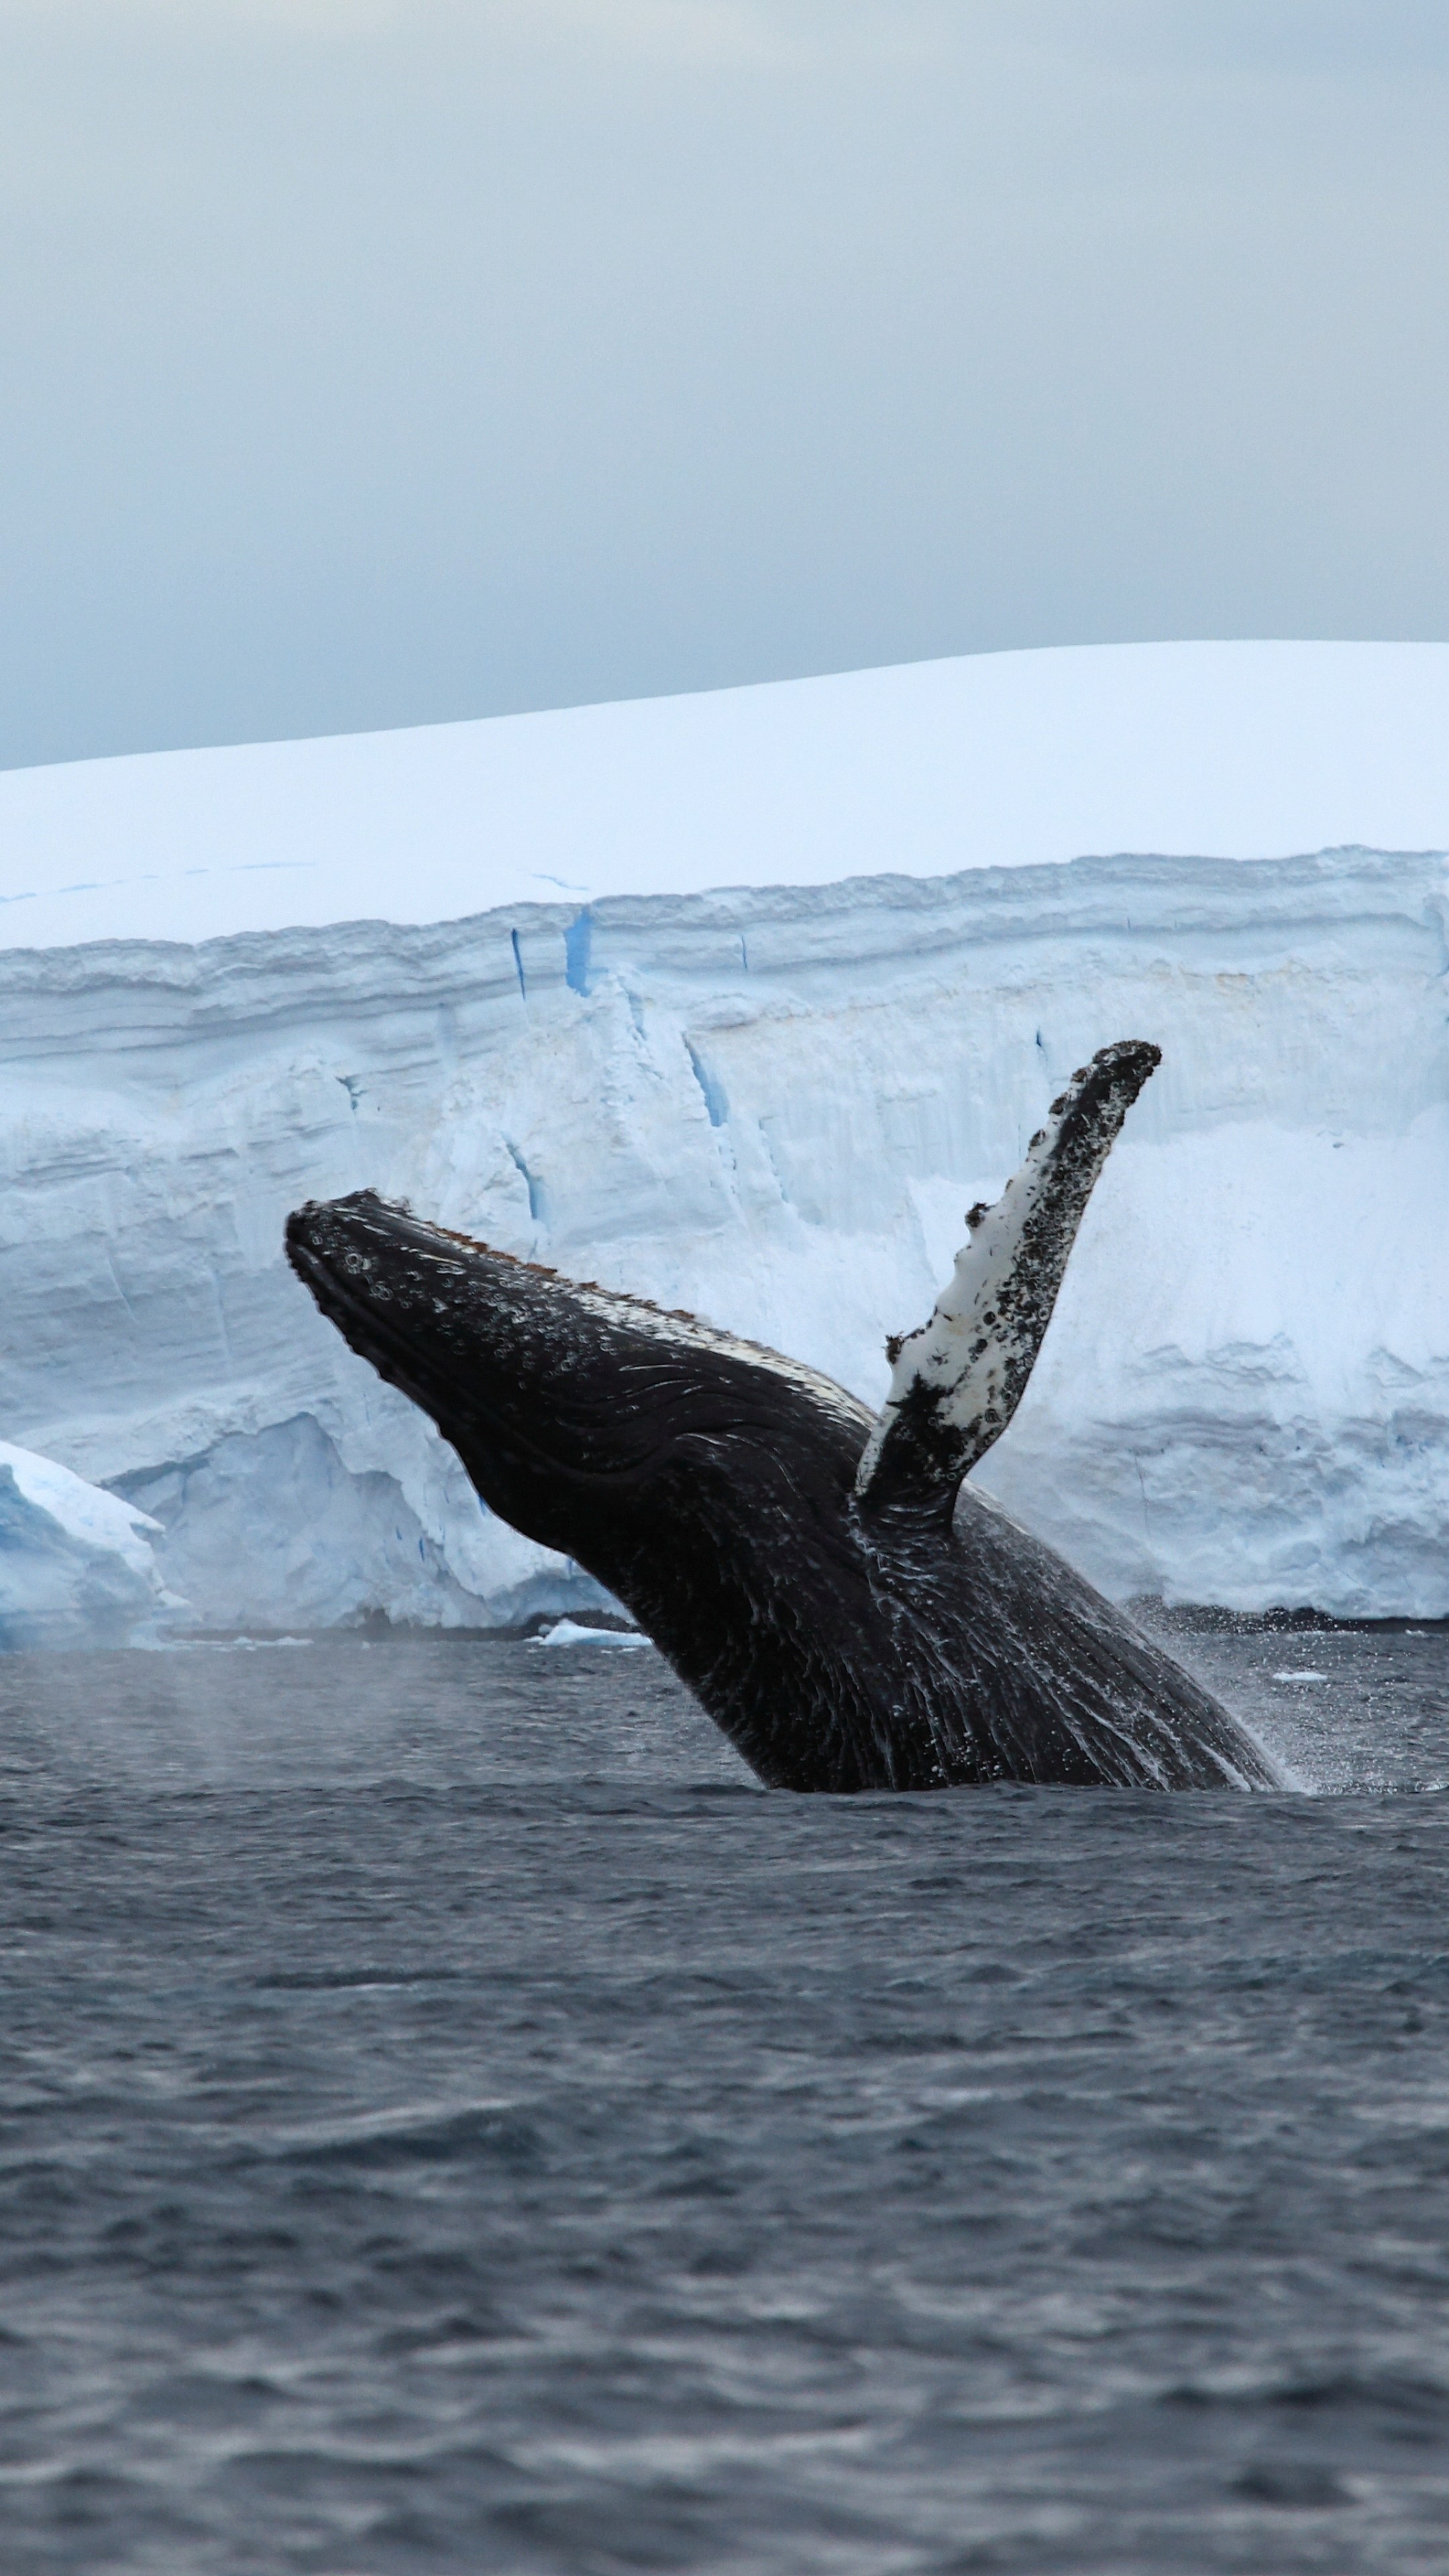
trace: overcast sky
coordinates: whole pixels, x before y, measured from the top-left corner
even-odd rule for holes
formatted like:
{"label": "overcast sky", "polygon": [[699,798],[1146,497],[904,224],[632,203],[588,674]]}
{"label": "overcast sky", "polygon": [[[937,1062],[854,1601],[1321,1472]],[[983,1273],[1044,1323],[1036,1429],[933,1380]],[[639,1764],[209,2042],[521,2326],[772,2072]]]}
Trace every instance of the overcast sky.
{"label": "overcast sky", "polygon": [[421,721],[1024,644],[1196,636],[1449,636],[1449,9],[1444,0],[297,0],[0,0],[0,369],[0,763]]}

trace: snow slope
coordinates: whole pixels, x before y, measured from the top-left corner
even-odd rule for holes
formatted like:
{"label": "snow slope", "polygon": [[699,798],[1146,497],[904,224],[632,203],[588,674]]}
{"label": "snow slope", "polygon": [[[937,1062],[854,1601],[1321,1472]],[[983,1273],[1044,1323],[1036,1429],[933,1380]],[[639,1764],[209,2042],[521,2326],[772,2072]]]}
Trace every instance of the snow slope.
{"label": "snow slope", "polygon": [[369,1183],[502,1245],[708,1315],[813,1360],[878,1402],[886,1382],[883,1336],[924,1318],[971,1202],[1000,1188],[1062,1077],[1106,1038],[1155,1038],[1165,1055],[1099,1185],[1025,1406],[981,1478],[1116,1594],[1431,1616],[1449,1612],[1449,1329],[1444,1220],[1449,1185],[1446,862],[1350,849],[1254,860],[1115,857],[811,886],[506,905],[466,921],[279,928],[193,947],[135,942],[0,956],[5,1182],[0,1198],[0,1419],[8,1433],[120,1491],[164,1524],[164,1577],[208,1624],[303,1625],[365,1613],[468,1623],[590,1608],[588,1585],[484,1516],[447,1451],[319,1318],[279,1257],[283,1215],[296,1201]]}
{"label": "snow slope", "polygon": [[1392,849],[1441,847],[1449,837],[1449,645],[1191,643],[1003,653],[728,691],[362,736],[104,760],[0,775],[0,946],[123,937],[185,939],[367,917],[417,923],[471,915],[500,904],[775,883],[814,886],[884,870],[916,877],[1130,850],[1259,858],[1351,843]]}

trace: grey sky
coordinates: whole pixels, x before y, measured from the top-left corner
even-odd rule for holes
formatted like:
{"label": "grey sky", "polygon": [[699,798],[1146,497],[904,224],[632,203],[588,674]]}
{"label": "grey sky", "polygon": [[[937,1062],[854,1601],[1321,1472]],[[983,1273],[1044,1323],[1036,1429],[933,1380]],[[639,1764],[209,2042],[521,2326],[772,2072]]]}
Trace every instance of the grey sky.
{"label": "grey sky", "polygon": [[0,762],[415,721],[1018,644],[1197,635],[1442,636],[1449,632],[1449,16],[1442,0],[389,0],[385,0],[0,0],[0,347]]}

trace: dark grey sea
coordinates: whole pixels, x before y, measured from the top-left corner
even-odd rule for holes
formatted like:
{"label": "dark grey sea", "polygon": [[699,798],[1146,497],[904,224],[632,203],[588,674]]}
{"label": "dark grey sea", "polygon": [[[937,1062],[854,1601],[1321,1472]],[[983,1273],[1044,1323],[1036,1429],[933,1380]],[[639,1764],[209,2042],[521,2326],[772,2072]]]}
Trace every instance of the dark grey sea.
{"label": "dark grey sea", "polygon": [[0,2563],[6,2574],[608,2576],[644,2570],[966,2576],[966,2571],[1443,2571],[1449,2555],[1449,1645],[1443,1631],[1179,1635],[1176,1646],[1326,1794],[1265,1797],[1009,1789],[846,1801],[763,1794],[647,1647],[404,1640],[201,1645],[170,1654],[5,1660],[0,1668],[4,2059],[0,2103]]}

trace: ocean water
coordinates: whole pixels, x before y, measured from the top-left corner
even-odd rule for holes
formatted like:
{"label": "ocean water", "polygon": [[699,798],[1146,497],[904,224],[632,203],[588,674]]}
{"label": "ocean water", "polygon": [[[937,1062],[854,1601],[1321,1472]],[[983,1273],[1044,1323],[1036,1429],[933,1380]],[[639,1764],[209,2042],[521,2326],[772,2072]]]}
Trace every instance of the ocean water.
{"label": "ocean water", "polygon": [[840,1801],[763,1794],[647,1647],[356,1640],[1,1662],[0,2567],[199,2576],[798,2571],[1442,2571],[1449,2544],[1449,1638],[1433,1632],[1181,1635],[1177,1647],[1327,1794],[1277,1797],[1002,1790]]}

